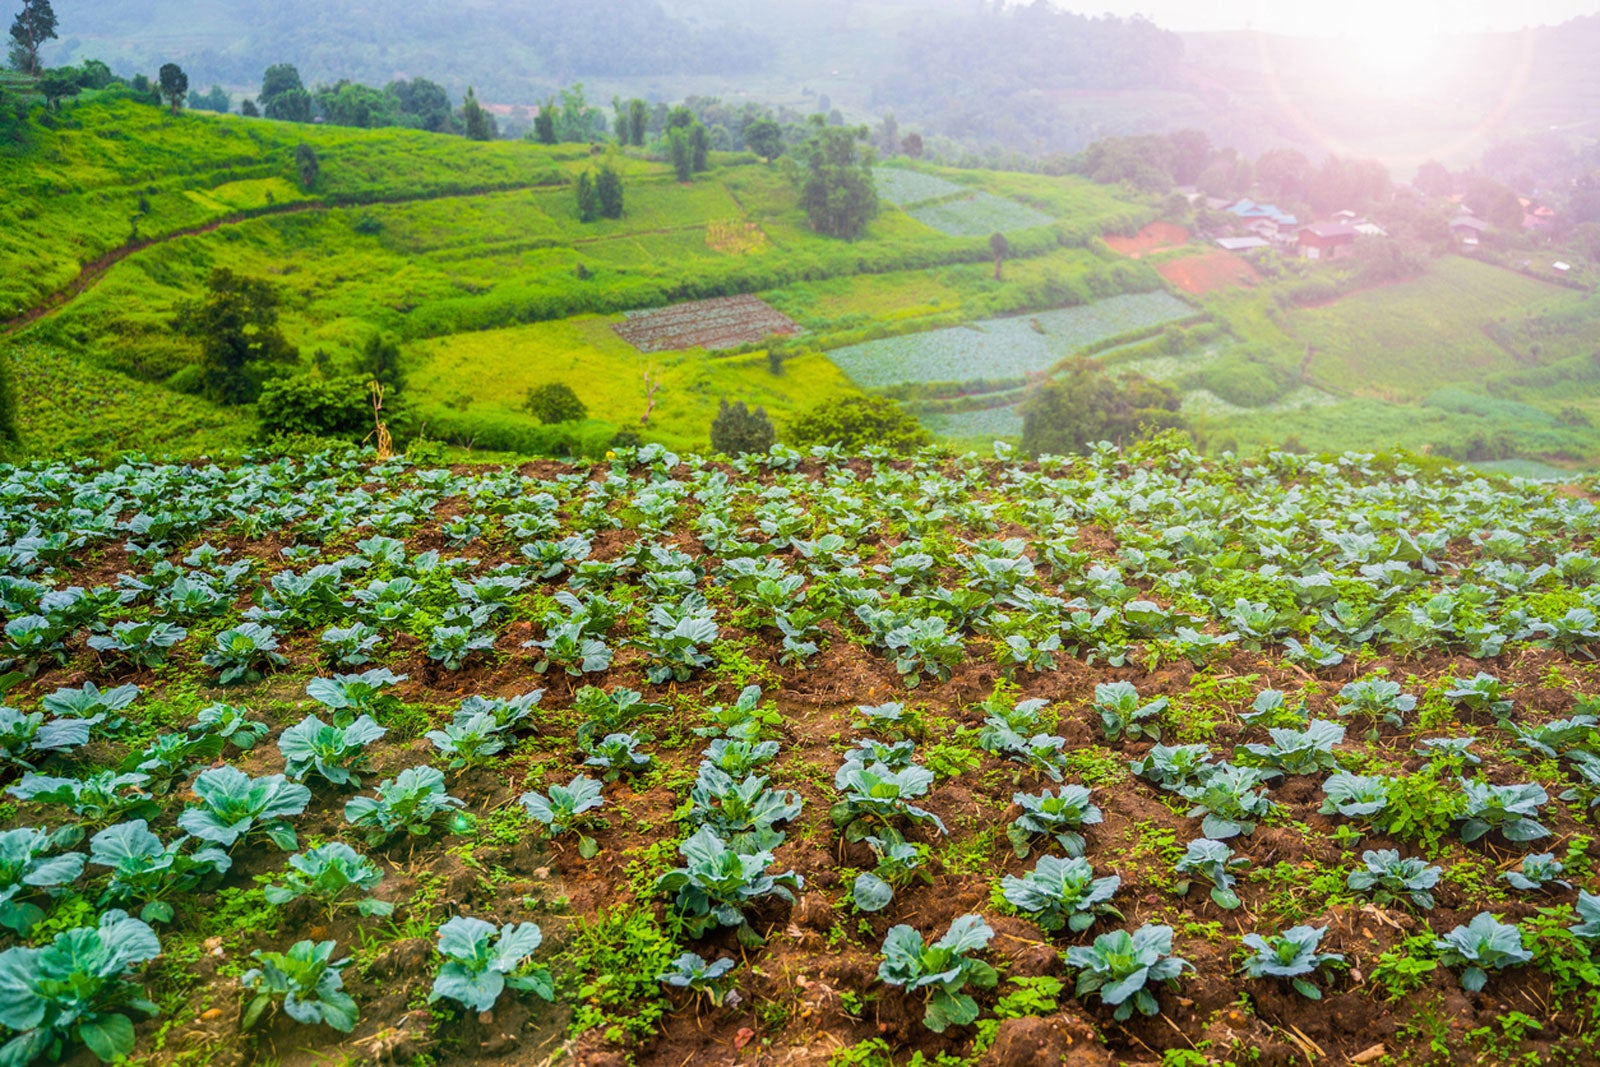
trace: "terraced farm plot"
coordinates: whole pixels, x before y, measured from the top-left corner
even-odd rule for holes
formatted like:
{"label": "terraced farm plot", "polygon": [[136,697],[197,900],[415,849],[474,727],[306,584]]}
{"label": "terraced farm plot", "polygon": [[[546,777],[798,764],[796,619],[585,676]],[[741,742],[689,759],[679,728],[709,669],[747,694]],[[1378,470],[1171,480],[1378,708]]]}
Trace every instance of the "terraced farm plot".
{"label": "terraced farm plot", "polygon": [[985,320],[963,326],[868,342],[836,350],[829,355],[856,383],[866,388],[880,388],[903,383],[1011,379],[1045,371],[1058,360],[1096,342],[1125,333],[1193,317],[1196,309],[1166,292],[1152,292],[1117,296],[1088,305],[1023,316]]}
{"label": "terraced farm plot", "polygon": [[873,174],[875,186],[880,200],[903,207],[964,192],[964,187],[938,177],[899,167],[880,167],[874,168]]}
{"label": "terraced farm plot", "polygon": [[1131,237],[1108,233],[1102,239],[1107,246],[1119,254],[1135,258],[1157,251],[1180,247],[1189,241],[1189,233],[1185,228],[1171,223],[1158,221],[1146,225]]}
{"label": "terraced farm plot", "polygon": [[740,295],[678,304],[659,309],[624,312],[624,320],[613,326],[618,335],[642,352],[656,352],[697,348],[716,350],[756,343],[773,336],[790,336],[801,331],[793,321],[754,296]]}
{"label": "terraced farm plot", "polygon": [[1166,261],[1156,268],[1161,276],[1185,292],[1194,295],[1203,295],[1216,290],[1237,286],[1254,286],[1260,279],[1255,269],[1246,259],[1229,252],[1216,250]]}
{"label": "terraced farm plot", "polygon": [[1021,437],[1023,429],[1023,417],[1016,404],[994,408],[946,414],[927,414],[919,416],[919,420],[930,432],[956,441],[979,442],[986,440],[1015,440]]}
{"label": "terraced farm plot", "polygon": [[1049,225],[1055,221],[1053,217],[1016,202],[978,191],[970,196],[912,207],[906,210],[911,217],[948,236],[977,237]]}

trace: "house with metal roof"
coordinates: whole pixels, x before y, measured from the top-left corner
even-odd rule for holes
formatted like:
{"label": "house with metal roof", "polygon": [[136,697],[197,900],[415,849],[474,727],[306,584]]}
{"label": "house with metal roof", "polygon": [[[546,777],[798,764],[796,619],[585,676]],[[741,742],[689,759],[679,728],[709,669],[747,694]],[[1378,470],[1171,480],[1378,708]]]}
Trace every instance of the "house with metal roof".
{"label": "house with metal roof", "polygon": [[1303,227],[1298,232],[1298,248],[1300,256],[1307,259],[1322,260],[1345,258],[1353,254],[1357,230],[1347,222],[1322,222]]}

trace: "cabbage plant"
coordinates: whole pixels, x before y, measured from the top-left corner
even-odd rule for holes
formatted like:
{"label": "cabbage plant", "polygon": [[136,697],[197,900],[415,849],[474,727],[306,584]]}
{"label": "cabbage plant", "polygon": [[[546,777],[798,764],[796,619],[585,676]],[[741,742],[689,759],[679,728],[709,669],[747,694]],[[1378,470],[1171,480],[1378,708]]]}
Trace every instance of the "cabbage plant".
{"label": "cabbage plant", "polygon": [[331,940],[316,942],[301,939],[283,953],[257,950],[250,955],[261,965],[246,972],[240,980],[242,988],[254,994],[244,1006],[241,1017],[241,1031],[255,1027],[268,1007],[278,1007],[293,1020],[304,1025],[323,1024],[343,1033],[352,1032],[360,1015],[356,1003],[343,989],[342,969],[352,961],[348,958],[332,960],[337,944]]}
{"label": "cabbage plant", "polygon": [[1471,992],[1480,991],[1486,983],[1489,971],[1521,966],[1533,959],[1533,953],[1523,947],[1521,932],[1517,926],[1503,923],[1490,913],[1481,912],[1465,925],[1458,925],[1448,934],[1434,942],[1434,948],[1441,953],[1440,961],[1449,967],[1465,967],[1460,976],[1461,987]]}
{"label": "cabbage plant", "polygon": [[[1183,856],[1176,862],[1175,869],[1178,874],[1196,875],[1211,883],[1210,900],[1225,911],[1241,907],[1241,901],[1233,887],[1236,882],[1235,872],[1249,864],[1249,858],[1236,855],[1233,849],[1224,842],[1205,838],[1190,840]],[[1190,880],[1182,880],[1174,888],[1181,897],[1190,889]]]}
{"label": "cabbage plant", "polygon": [[286,819],[303,813],[312,795],[306,786],[289,782],[282,774],[252,778],[236,768],[227,765],[202,771],[192,787],[199,803],[184,810],[177,818],[179,828],[196,837],[231,849],[242,840],[259,835],[265,836],[285,852],[297,848],[296,834]]}
{"label": "cabbage plant", "polygon": [[376,863],[341,842],[332,842],[290,857],[281,883],[271,883],[262,890],[268,903],[281,906],[303,896],[320,902],[331,915],[341,905],[352,905],[362,916],[386,916],[392,913],[394,904],[372,898],[371,894],[382,881],[383,875]]}
{"label": "cabbage plant", "polygon": [[1317,949],[1328,928],[1300,925],[1275,935],[1247,934],[1242,938],[1244,946],[1256,952],[1243,963],[1242,971],[1249,978],[1272,977],[1289,979],[1296,990],[1309,999],[1321,1000],[1321,989],[1310,979],[1321,969],[1344,961],[1343,955],[1336,953],[1319,953]]}
{"label": "cabbage plant", "polygon": [[1223,763],[1200,784],[1182,788],[1178,793],[1194,805],[1187,813],[1190,818],[1203,817],[1202,832],[1206,838],[1220,840],[1254,832],[1257,821],[1270,811],[1271,803],[1263,792],[1257,791],[1262,779],[1255,769]]}
{"label": "cabbage plant", "polygon": [[142,903],[139,918],[148,923],[172,921],[175,913],[171,898],[194,892],[209,876],[225,874],[231,867],[231,857],[220,848],[208,846],[185,850],[196,838],[184,836],[164,844],[142,818],[107,827],[91,839],[88,863],[110,869],[108,882],[100,898],[101,905]]}
{"label": "cabbage plant", "polygon": [[396,835],[404,833],[417,837],[427,836],[438,829],[457,834],[469,832],[475,824],[475,817],[461,810],[466,804],[446,791],[443,772],[428,766],[404,768],[395,778],[382,781],[372,797],[358,796],[347,801],[344,810],[345,821],[366,832],[367,845],[375,847],[383,845]]}
{"label": "cabbage plant", "polygon": [[1096,878],[1088,860],[1080,857],[1062,859],[1047,855],[1040,858],[1035,868],[1020,877],[1006,876],[1001,882],[1001,895],[1006,902],[1029,917],[1043,930],[1050,932],[1066,928],[1075,933],[1085,931],[1102,915],[1123,916],[1109,903],[1121,883],[1118,875]]}
{"label": "cabbage plant", "polygon": [[577,831],[579,854],[584,858],[591,858],[598,853],[599,845],[594,839],[582,833],[579,827],[588,820],[584,818],[587,813],[603,805],[602,782],[580,775],[573,778],[567,786],[552,785],[547,796],[532,790],[521,795],[520,802],[531,817],[546,827],[551,838],[573,831]]}
{"label": "cabbage plant", "polygon": [[1463,841],[1472,842],[1497,828],[1508,841],[1520,843],[1549,836],[1550,831],[1537,820],[1540,807],[1550,801],[1543,787],[1535,783],[1496,785],[1477,780],[1462,779],[1460,783],[1465,797],[1460,834]]}
{"label": "cabbage plant", "polygon": [[673,894],[674,907],[683,918],[687,932],[694,938],[717,926],[736,928],[741,943],[758,946],[762,939],[749,927],[744,911],[763,898],[772,897],[792,903],[804,880],[792,871],[774,875],[767,873],[775,858],[769,851],[734,852],[710,826],[704,826],[678,848],[686,863],[657,879],[657,890]]}
{"label": "cabbage plant", "polygon": [[1504,871],[1498,876],[1516,889],[1523,891],[1551,891],[1551,887],[1557,887],[1563,890],[1571,890],[1571,884],[1559,877],[1564,871],[1564,865],[1554,857],[1554,853],[1542,853],[1525,856],[1519,869]]}
{"label": "cabbage plant", "polygon": [[82,831],[76,827],[64,827],[53,832],[27,827],[18,827],[0,832],[0,924],[25,938],[36,923],[44,917],[43,909],[25,899],[41,890],[52,892],[75,881],[83,870],[85,858],[81,853],[63,851],[81,840]]}
{"label": "cabbage plant", "polygon": [[366,746],[388,732],[368,715],[363,715],[344,727],[325,724],[314,715],[309,715],[300,722],[285,729],[279,737],[278,746],[286,761],[286,775],[293,781],[302,781],[313,772],[335,786],[361,787],[357,773],[366,763]]}
{"label": "cabbage plant", "polygon": [[1103,1003],[1114,1008],[1114,1018],[1121,1023],[1128,1020],[1135,1010],[1146,1016],[1158,1015],[1160,1008],[1151,987],[1157,983],[1172,983],[1186,970],[1195,969],[1188,961],[1172,954],[1172,929],[1167,926],[1146,924],[1132,934],[1119,930],[1099,935],[1091,945],[1068,948],[1066,964],[1079,970],[1075,993],[1079,998],[1095,992]]}
{"label": "cabbage plant", "polygon": [[1070,856],[1082,856],[1086,841],[1078,831],[1085,826],[1097,824],[1103,820],[1103,812],[1092,801],[1090,788],[1079,785],[1065,785],[1054,793],[1047,789],[1036,795],[1017,793],[1013,795],[1012,802],[1022,809],[1007,830],[1007,835],[1018,858],[1025,858],[1030,852],[1035,839],[1042,836],[1051,838]]}
{"label": "cabbage plant", "polygon": [[844,795],[830,808],[830,816],[847,841],[858,841],[901,821],[927,822],[945,834],[945,826],[937,815],[910,802],[925,795],[934,781],[933,772],[915,765],[894,771],[882,764],[867,766],[847,761],[835,775],[835,787]]}
{"label": "cabbage plant", "polygon": [[57,934],[45,947],[13,947],[0,954],[0,1024],[16,1034],[0,1048],[0,1063],[25,1065],[39,1059],[59,1060],[74,1044],[81,1043],[103,1063],[131,1054],[136,1040],[130,1014],[154,1016],[158,1009],[131,978],[134,968],[161,955],[160,941],[148,925],[115,908],[101,914],[96,925],[75,928]]}
{"label": "cabbage plant", "polygon": [[444,958],[431,989],[429,1000],[449,999],[478,1014],[491,1010],[505,988],[530,992],[548,1001],[554,999],[554,982],[547,968],[533,966],[532,955],[542,942],[542,930],[534,923],[506,924],[498,928],[485,920],[456,915],[437,929],[437,951]]}
{"label": "cabbage plant", "polygon": [[922,992],[925,1001],[924,1024],[935,1033],[942,1033],[952,1025],[967,1025],[977,1020],[979,1009],[975,1000],[963,990],[970,985],[974,989],[992,989],[999,979],[996,970],[986,962],[969,955],[987,947],[994,933],[979,915],[969,914],[956,918],[942,938],[925,946],[921,934],[909,925],[894,925],[885,936],[878,976],[884,983],[901,987],[908,993]]}
{"label": "cabbage plant", "polygon": [[288,661],[278,650],[278,642],[272,628],[253,622],[247,622],[216,635],[214,647],[201,658],[205,664],[219,670],[219,685],[254,682],[260,679],[265,668],[285,665]]}
{"label": "cabbage plant", "polygon": [[1114,743],[1121,740],[1146,738],[1156,741],[1160,739],[1159,723],[1153,721],[1167,708],[1169,701],[1163,697],[1144,703],[1132,683],[1125,681],[1097,684],[1094,692],[1093,709],[1099,717],[1106,742]]}
{"label": "cabbage plant", "polygon": [[1435,902],[1431,891],[1443,874],[1442,868],[1430,865],[1420,858],[1401,858],[1397,850],[1367,850],[1362,854],[1363,867],[1348,874],[1347,885],[1352,889],[1370,893],[1377,904],[1386,905],[1403,897],[1407,898],[1418,908],[1431,911]]}
{"label": "cabbage plant", "polygon": [[657,979],[667,985],[688,990],[707,998],[713,1007],[720,1007],[734,996],[734,981],[729,975],[737,963],[732,957],[723,957],[711,964],[694,952],[684,952],[672,961],[669,970],[658,975]]}

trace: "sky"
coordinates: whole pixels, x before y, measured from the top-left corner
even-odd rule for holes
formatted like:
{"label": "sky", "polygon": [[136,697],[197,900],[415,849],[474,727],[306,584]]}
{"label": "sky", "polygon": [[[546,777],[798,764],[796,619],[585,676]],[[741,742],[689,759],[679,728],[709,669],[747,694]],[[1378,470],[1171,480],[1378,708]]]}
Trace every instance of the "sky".
{"label": "sky", "polygon": [[1251,28],[1268,32],[1308,35],[1378,34],[1398,25],[1405,34],[1519,29],[1528,26],[1557,24],[1577,16],[1600,14],[1598,0],[1345,0],[1054,0],[1060,7],[1086,14],[1145,15],[1161,27],[1177,31],[1233,30]]}

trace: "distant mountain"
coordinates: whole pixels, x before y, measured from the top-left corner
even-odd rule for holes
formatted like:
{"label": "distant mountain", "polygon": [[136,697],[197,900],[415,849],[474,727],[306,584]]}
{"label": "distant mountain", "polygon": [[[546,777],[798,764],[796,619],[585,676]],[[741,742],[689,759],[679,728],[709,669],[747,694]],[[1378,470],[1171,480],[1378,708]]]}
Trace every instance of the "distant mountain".
{"label": "distant mountain", "polygon": [[695,26],[666,12],[657,0],[410,0],[400,4],[355,0],[214,0],[204,5],[163,0],[135,6],[116,0],[77,0],[63,12],[62,39],[46,57],[56,63],[97,56],[122,69],[154,70],[165,61],[184,64],[194,85],[220,83],[243,88],[257,83],[268,64],[295,63],[308,83],[348,78],[379,86],[396,77],[428,76],[459,93],[470,83],[487,99],[530,101],[561,85],[587,78],[687,74],[744,75],[760,67],[771,47],[759,33],[735,28]]}

